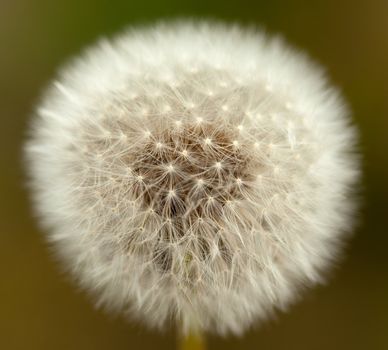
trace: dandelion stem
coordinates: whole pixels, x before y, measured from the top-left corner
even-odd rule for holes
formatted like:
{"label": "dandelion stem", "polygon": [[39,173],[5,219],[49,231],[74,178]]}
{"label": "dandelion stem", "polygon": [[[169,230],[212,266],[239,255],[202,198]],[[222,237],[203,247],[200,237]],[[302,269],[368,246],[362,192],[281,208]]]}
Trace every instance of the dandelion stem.
{"label": "dandelion stem", "polygon": [[205,350],[206,348],[205,344],[205,340],[202,334],[196,333],[189,333],[188,335],[179,337],[178,342],[179,342],[178,349],[181,350]]}

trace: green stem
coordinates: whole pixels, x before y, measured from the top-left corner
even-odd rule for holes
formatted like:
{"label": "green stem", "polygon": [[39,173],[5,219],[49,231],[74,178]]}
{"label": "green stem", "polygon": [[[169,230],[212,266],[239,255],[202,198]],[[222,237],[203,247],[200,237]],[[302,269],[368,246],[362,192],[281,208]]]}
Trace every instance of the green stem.
{"label": "green stem", "polygon": [[181,350],[205,350],[206,348],[205,344],[205,340],[201,334],[196,333],[196,334],[192,333],[188,334],[189,335],[179,337],[179,344],[178,349]]}

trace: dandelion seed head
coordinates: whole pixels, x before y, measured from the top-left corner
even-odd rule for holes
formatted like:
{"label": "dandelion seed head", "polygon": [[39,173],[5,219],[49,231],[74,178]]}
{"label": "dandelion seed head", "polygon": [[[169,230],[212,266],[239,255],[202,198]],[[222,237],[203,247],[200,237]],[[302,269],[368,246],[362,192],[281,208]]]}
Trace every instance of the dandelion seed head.
{"label": "dandelion seed head", "polygon": [[329,87],[319,68],[282,41],[267,37],[261,32],[210,22],[162,23],[150,28],[132,29],[112,39],[109,45],[97,44],[61,73],[36,110],[30,136],[25,149],[35,206],[51,242],[66,265],[81,285],[96,296],[98,303],[161,329],[173,318],[184,332],[203,331],[240,334],[256,322],[266,319],[274,310],[286,307],[295,300],[301,287],[321,282],[325,271],[341,250],[339,243],[351,229],[354,206],[352,190],[358,179],[358,162],[354,154],[356,136],[341,98],[335,89]]}

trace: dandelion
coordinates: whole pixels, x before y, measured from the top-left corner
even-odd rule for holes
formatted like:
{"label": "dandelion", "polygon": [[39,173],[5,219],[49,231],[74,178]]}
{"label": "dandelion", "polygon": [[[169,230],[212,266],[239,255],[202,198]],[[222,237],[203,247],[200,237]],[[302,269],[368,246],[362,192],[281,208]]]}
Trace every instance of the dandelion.
{"label": "dandelion", "polygon": [[278,38],[267,37],[260,31],[212,22],[186,22],[182,21],[129,30],[110,40],[102,40],[62,70],[57,80],[49,88],[36,111],[25,151],[35,205],[49,240],[80,285],[93,293],[98,304],[123,313],[156,328],[164,328],[173,319],[183,334],[205,332],[241,334],[250,326],[269,317],[274,310],[287,308],[295,299],[303,286],[310,286],[322,281],[324,272],[340,252],[341,242],[351,228],[354,203],[352,192],[358,177],[358,161],[354,154],[356,132],[349,122],[348,112],[337,90],[329,86],[322,70]]}

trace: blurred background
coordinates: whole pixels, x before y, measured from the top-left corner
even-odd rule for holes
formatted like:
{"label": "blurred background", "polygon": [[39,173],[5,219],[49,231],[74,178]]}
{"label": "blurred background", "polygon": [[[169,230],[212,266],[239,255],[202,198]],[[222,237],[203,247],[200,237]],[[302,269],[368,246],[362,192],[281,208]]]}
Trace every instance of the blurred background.
{"label": "blurred background", "polygon": [[290,350],[353,349],[388,350],[388,155],[388,0],[323,1],[179,0],[115,0],[0,0],[0,273],[0,348],[5,350],[28,349],[175,349],[175,332],[159,334],[94,309],[87,296],[63,275],[51,255],[32,217],[24,180],[21,151],[27,120],[43,88],[53,77],[57,66],[102,35],[111,35],[126,25],[148,22],[155,19],[182,16],[207,16],[263,26],[271,32],[281,33],[293,44],[306,50],[316,60],[326,66],[331,80],[341,88],[353,111],[355,122],[361,130],[361,146],[364,160],[363,207],[359,214],[360,224],[346,251],[346,259],[333,273],[329,285],[309,291],[301,302],[258,329],[252,330],[243,337],[222,339],[212,337],[208,339],[208,349],[285,349]]}

